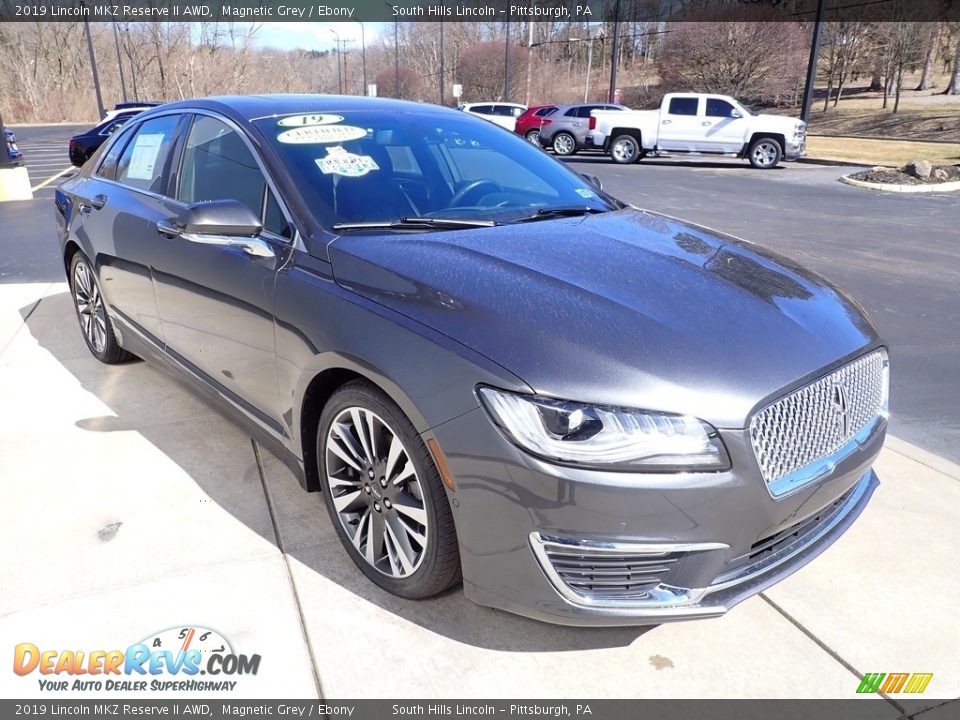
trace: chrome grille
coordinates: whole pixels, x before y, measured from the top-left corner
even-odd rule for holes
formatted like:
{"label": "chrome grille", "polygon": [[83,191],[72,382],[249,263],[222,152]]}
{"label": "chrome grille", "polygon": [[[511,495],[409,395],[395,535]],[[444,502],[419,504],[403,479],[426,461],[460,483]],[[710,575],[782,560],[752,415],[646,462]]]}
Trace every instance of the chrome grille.
{"label": "chrome grille", "polygon": [[628,554],[612,553],[607,550],[547,543],[544,548],[546,557],[558,577],[572,592],[585,599],[624,600],[637,600],[646,598],[649,591],[661,584],[678,559],[677,553],[642,553]]}
{"label": "chrome grille", "polygon": [[838,451],[879,414],[885,410],[887,401],[887,353],[879,350],[856,360],[771,404],[755,415],[750,424],[750,436],[754,452],[765,481],[771,483]]}

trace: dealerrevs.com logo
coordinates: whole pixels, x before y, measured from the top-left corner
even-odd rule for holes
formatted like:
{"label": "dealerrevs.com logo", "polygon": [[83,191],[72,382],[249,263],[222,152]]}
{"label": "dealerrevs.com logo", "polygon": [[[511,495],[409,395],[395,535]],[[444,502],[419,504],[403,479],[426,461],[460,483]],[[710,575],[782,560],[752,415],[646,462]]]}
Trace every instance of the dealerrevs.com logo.
{"label": "dealerrevs.com logo", "polygon": [[122,650],[47,650],[30,643],[21,643],[15,646],[13,669],[18,676],[38,675],[39,689],[46,691],[81,691],[100,690],[130,692],[155,691],[234,691],[239,681],[235,677],[258,674],[261,658],[259,654],[236,654],[230,641],[217,631],[201,626],[171,627],[152,634]]}

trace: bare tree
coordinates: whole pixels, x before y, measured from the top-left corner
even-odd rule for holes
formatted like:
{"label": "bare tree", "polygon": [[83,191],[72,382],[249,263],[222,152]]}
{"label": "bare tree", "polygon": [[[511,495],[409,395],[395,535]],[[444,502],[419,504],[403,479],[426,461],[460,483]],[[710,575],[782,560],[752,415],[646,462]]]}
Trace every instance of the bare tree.
{"label": "bare tree", "polygon": [[933,69],[939,48],[942,31],[942,27],[940,23],[933,23],[929,33],[926,56],[923,67],[921,79],[917,88],[918,91],[928,90],[930,86]]}
{"label": "bare tree", "polygon": [[[459,77],[464,89],[464,96],[471,99],[483,99],[498,100],[502,99],[504,87],[504,73],[505,47],[502,42],[489,41],[474,44],[466,48],[460,56]],[[511,45],[510,82],[511,87],[520,87],[525,76],[525,69],[529,56],[527,49],[517,45]]]}

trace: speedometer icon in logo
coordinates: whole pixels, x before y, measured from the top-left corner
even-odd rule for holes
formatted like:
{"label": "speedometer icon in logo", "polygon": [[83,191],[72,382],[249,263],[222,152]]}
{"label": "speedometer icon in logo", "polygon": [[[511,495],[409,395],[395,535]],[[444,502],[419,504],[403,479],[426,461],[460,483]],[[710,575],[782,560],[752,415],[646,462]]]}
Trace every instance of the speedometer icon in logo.
{"label": "speedometer icon in logo", "polygon": [[207,627],[198,626],[181,626],[168,628],[149,635],[141,641],[149,647],[151,651],[169,651],[175,655],[193,650],[199,651],[205,659],[214,653],[234,654],[232,644],[222,635],[217,631]]}

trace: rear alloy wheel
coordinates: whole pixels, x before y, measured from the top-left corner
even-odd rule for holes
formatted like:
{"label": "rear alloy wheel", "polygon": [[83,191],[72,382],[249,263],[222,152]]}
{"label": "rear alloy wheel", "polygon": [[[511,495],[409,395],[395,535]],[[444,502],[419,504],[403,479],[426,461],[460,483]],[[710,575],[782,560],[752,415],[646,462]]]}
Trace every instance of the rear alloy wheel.
{"label": "rear alloy wheel", "polygon": [[552,145],[555,155],[568,156],[573,155],[576,151],[576,142],[574,137],[570,134],[566,132],[559,132],[554,137],[552,141]]}
{"label": "rear alloy wheel", "polygon": [[641,147],[637,139],[630,135],[620,135],[613,140],[610,146],[610,156],[617,164],[631,164],[637,162],[641,156]]}
{"label": "rear alloy wheel", "polygon": [[752,143],[748,151],[749,161],[754,168],[761,169],[770,169],[776,167],[782,158],[783,152],[781,146],[777,140],[770,138],[759,138]]}
{"label": "rear alloy wheel", "polygon": [[115,336],[110,319],[106,313],[104,301],[95,275],[87,258],[82,253],[76,252],[71,263],[70,280],[71,291],[82,334],[90,352],[100,361],[106,364],[114,364],[128,360],[135,357],[121,348]]}
{"label": "rear alloy wheel", "polygon": [[532,129],[525,134],[525,139],[532,144],[538,147],[541,147],[540,140],[539,141],[540,133],[539,129]]}
{"label": "rear alloy wheel", "polygon": [[460,579],[459,552],[452,515],[438,471],[411,423],[384,393],[369,383],[359,381],[346,384],[332,396],[324,410],[318,432],[318,460],[325,503],[341,541],[355,563],[365,575],[386,590],[400,596],[417,599],[432,596],[448,588]]}

